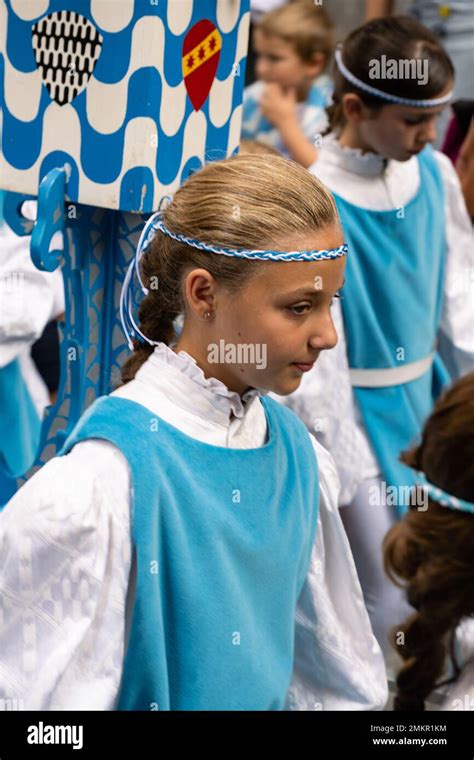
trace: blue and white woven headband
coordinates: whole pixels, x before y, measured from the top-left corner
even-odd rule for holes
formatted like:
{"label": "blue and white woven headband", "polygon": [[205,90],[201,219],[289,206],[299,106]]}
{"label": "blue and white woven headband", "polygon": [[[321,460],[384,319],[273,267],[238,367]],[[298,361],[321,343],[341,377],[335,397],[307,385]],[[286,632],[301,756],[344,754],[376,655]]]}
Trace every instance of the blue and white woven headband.
{"label": "blue and white woven headband", "polygon": [[296,251],[284,252],[286,251],[237,249],[212,245],[169,230],[161,219],[162,212],[158,212],[147,222],[150,226],[146,238],[142,244],[144,251],[154,235],[158,231],[177,241],[204,251],[234,257],[252,260],[289,261],[308,261],[333,259],[347,254],[348,246],[344,244],[338,248],[326,250]]}
{"label": "blue and white woven headband", "polygon": [[433,484],[427,479],[425,474],[421,471],[416,471],[419,483],[419,484],[426,492],[430,499],[446,507],[465,512],[474,513],[474,503],[459,498],[449,494]]}
{"label": "blue and white woven headband", "polygon": [[158,341],[152,341],[141,332],[133,317],[132,308],[130,297],[132,286],[133,271],[135,271],[142,293],[146,296],[149,291],[145,286],[141,278],[139,265],[145,251],[158,231],[177,241],[203,251],[251,260],[286,261],[315,261],[335,259],[347,254],[349,246],[345,243],[336,249],[303,251],[286,251],[237,249],[212,245],[169,230],[162,220],[163,211],[159,211],[150,217],[145,225],[140,237],[135,256],[128,267],[122,288],[120,300],[120,317],[129,348],[133,351],[132,337],[145,341],[152,345],[157,345]]}
{"label": "blue and white woven headband", "polygon": [[339,70],[346,80],[358,88],[370,94],[392,103],[402,105],[420,108],[428,108],[435,107],[447,104],[451,99],[453,95],[453,90],[442,97],[431,99],[413,99],[405,98],[387,93],[366,83],[359,79],[347,69],[342,59],[342,53],[339,47],[335,52],[335,60]]}

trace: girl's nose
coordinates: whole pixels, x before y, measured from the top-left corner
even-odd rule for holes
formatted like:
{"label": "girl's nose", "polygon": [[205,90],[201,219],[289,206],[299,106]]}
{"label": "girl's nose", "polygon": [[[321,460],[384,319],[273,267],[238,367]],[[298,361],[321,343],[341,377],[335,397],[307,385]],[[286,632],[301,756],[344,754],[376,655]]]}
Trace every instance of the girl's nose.
{"label": "girl's nose", "polygon": [[421,134],[423,143],[433,142],[436,140],[437,132],[436,125],[437,127],[437,122],[435,118],[433,118],[426,122],[423,129]]}
{"label": "girl's nose", "polygon": [[330,314],[329,314],[324,324],[319,326],[318,332],[311,337],[309,341],[310,345],[314,348],[317,348],[321,350],[326,350],[334,348],[337,344],[338,340],[337,332]]}

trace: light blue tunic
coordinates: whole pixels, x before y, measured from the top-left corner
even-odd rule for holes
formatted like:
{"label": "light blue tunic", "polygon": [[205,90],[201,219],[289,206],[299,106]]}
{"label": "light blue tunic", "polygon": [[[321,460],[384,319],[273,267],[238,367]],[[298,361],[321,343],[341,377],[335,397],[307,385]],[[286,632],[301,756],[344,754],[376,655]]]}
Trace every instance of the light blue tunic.
{"label": "light blue tunic", "polygon": [[[446,250],[443,182],[432,150],[429,146],[419,155],[420,181],[418,194],[403,208],[386,211],[375,211],[359,207],[335,195],[346,238],[350,247],[342,305],[349,364],[352,369],[377,369],[398,367],[425,358],[435,347],[442,306]],[[415,442],[422,426],[442,388],[450,379],[440,356],[436,353],[433,365],[419,378],[400,385],[379,388],[357,387],[354,391],[364,424],[387,485],[402,487],[415,483],[413,471],[398,461],[399,453]],[[400,516],[407,508],[398,506]]]}
{"label": "light blue tunic", "polygon": [[0,369],[0,509],[5,505],[16,490],[16,478],[24,475],[34,462],[39,446],[41,427],[41,422],[22,375],[19,359],[15,359],[6,366]]}
{"label": "light blue tunic", "polygon": [[[260,80],[245,88],[244,93],[242,111],[242,120],[241,139],[256,140],[269,145],[285,156],[290,156],[287,148],[281,137],[278,129],[262,115],[260,103],[265,84]],[[296,113],[299,124],[305,136],[313,144],[318,133],[322,134],[327,126],[327,116],[325,110],[330,103],[333,87],[331,79],[327,75],[323,74],[314,80],[305,101],[296,103]]]}
{"label": "light blue tunic", "polygon": [[99,398],[83,416],[60,452],[62,456],[81,440],[97,437],[112,442],[123,452],[131,468],[133,488],[132,536],[137,558],[137,580],[131,626],[118,705],[119,710],[282,710],[292,675],[296,602],[306,576],[315,539],[319,501],[319,479],[315,453],[304,424],[295,415],[270,398],[262,398],[270,433],[267,443],[256,449],[234,449],[211,445],[192,438],[133,401],[113,396]]}

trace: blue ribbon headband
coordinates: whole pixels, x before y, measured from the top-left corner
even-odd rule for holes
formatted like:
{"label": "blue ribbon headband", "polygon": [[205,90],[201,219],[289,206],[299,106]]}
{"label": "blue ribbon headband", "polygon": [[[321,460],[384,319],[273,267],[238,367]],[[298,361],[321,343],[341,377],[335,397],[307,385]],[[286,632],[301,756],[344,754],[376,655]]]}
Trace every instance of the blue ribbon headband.
{"label": "blue ribbon headband", "polygon": [[459,498],[447,493],[429,481],[424,473],[420,471],[416,471],[420,485],[432,500],[446,507],[465,512],[474,513],[474,503]]}
{"label": "blue ribbon headband", "polygon": [[335,60],[339,70],[346,80],[358,88],[370,94],[392,103],[414,107],[429,108],[447,104],[451,99],[453,95],[453,90],[442,97],[431,99],[411,99],[401,97],[387,93],[366,83],[359,79],[348,70],[343,61],[341,49],[337,48],[335,52]]}
{"label": "blue ribbon headband", "polygon": [[326,250],[296,251],[284,252],[286,251],[237,249],[217,246],[194,239],[172,231],[167,228],[161,219],[161,212],[157,212],[150,220],[151,226],[155,231],[160,231],[169,237],[177,241],[204,251],[228,256],[253,260],[290,261],[299,261],[324,260],[336,258],[347,254],[348,246],[344,244],[338,248]]}
{"label": "blue ribbon headband", "polygon": [[144,253],[158,231],[179,242],[207,252],[251,260],[288,261],[313,261],[334,259],[346,255],[349,246],[345,243],[336,249],[304,251],[286,251],[237,249],[212,245],[169,230],[162,221],[162,211],[158,211],[148,219],[144,227],[139,240],[136,253],[127,270],[122,288],[120,300],[120,316],[122,325],[130,350],[133,350],[132,336],[153,345],[157,345],[158,341],[152,341],[141,332],[133,317],[130,297],[134,270],[143,295],[147,295],[149,291],[145,286],[141,278],[139,264]]}

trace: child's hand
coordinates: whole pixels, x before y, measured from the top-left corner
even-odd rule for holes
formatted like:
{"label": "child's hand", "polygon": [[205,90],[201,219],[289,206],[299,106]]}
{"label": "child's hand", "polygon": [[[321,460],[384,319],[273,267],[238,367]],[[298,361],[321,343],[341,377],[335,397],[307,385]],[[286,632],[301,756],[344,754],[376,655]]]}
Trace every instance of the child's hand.
{"label": "child's hand", "polygon": [[296,113],[296,93],[295,88],[290,88],[285,92],[278,83],[270,83],[266,85],[261,98],[260,105],[263,116],[271,123],[275,126],[278,127],[287,120],[295,117]]}

